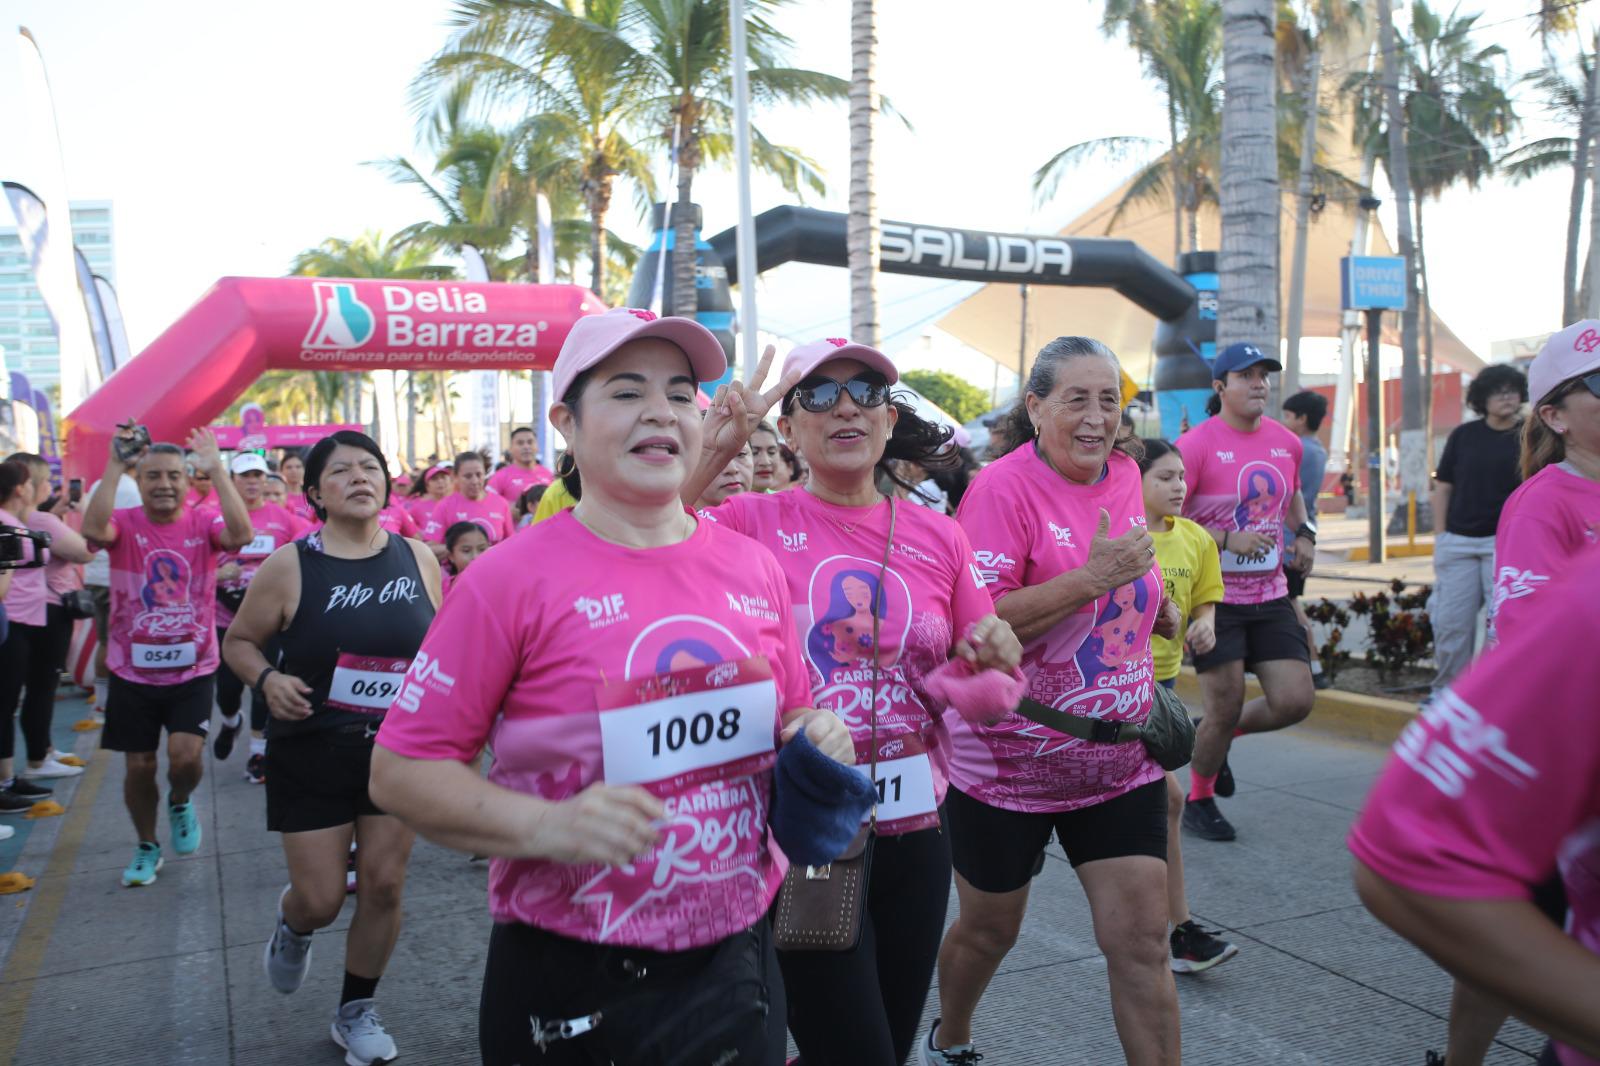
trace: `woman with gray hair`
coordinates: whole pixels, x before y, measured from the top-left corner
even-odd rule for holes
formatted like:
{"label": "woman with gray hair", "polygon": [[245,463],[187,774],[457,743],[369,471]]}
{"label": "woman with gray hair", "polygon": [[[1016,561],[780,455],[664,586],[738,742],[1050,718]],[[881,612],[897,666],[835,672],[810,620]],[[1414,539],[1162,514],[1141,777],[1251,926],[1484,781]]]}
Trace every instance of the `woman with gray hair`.
{"label": "woman with gray hair", "polygon": [[[1045,345],[1034,364],[1023,400],[1009,417],[1013,438],[1024,442],[975,476],[957,511],[1001,617],[1024,644],[1022,664],[1031,703],[1063,729],[1012,712],[992,726],[952,718],[953,749],[946,809],[961,913],[940,948],[939,981],[942,1015],[923,1046],[923,1064],[945,1066],[976,1062],[970,1028],[977,1002],[1016,938],[1051,834],[1059,840],[1089,899],[1098,944],[1106,956],[1115,1024],[1128,1063],[1163,1064],[1179,1062],[1179,1014],[1168,958],[1166,916],[1166,802],[1163,772],[1141,743],[1118,742],[1116,723],[1143,723],[1151,713],[1153,676],[1149,636],[1169,611],[1145,518],[1137,439],[1120,440],[1120,366],[1110,349],[1089,337],[1060,337]],[[1165,635],[1176,632],[1176,617],[1166,617]]]}

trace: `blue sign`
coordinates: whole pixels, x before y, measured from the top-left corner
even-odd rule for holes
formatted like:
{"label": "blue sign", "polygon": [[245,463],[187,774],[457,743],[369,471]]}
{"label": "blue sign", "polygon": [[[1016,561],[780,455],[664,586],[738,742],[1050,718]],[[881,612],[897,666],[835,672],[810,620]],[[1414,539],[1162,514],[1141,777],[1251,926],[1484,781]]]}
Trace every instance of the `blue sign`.
{"label": "blue sign", "polygon": [[1341,285],[1342,307],[1346,310],[1404,310],[1407,302],[1405,268],[1405,260],[1401,257],[1342,257],[1341,262]]}

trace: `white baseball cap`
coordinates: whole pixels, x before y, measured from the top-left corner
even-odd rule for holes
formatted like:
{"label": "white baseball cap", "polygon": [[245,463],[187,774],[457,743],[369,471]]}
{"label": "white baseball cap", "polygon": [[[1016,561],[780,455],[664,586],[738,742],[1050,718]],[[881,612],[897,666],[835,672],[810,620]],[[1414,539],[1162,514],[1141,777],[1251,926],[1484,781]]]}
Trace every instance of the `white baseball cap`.
{"label": "white baseball cap", "polygon": [[1568,326],[1549,337],[1528,369],[1528,390],[1531,401],[1535,406],[1564,382],[1600,369],[1600,320],[1585,319]]}
{"label": "white baseball cap", "polygon": [[715,381],[728,371],[727,359],[721,344],[711,332],[694,320],[677,316],[659,317],[649,310],[633,308],[614,308],[601,314],[582,317],[573,325],[564,342],[553,368],[553,391],[557,400],[563,399],[576,377],[598,364],[629,341],[646,338],[658,338],[675,344],[686,354],[697,382]]}
{"label": "white baseball cap", "polygon": [[231,461],[230,466],[231,473],[236,475],[254,471],[264,474],[268,472],[268,466],[265,459],[257,453],[247,452],[236,455]]}

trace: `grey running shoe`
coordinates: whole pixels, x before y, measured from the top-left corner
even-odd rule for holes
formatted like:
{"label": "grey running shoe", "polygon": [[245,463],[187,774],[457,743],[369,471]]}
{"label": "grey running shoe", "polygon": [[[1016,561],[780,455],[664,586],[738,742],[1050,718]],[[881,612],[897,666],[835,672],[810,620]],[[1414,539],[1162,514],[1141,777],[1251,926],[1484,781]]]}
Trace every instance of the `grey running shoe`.
{"label": "grey running shoe", "polygon": [[337,1010],[331,1028],[331,1038],[346,1052],[345,1061],[348,1066],[371,1066],[375,1064],[392,1062],[399,1056],[395,1043],[383,1028],[372,999],[362,999],[343,1004]]}
{"label": "grey running shoe", "polygon": [[971,1043],[940,1049],[934,1046],[934,1037],[941,1019],[935,1019],[928,1036],[921,1046],[920,1060],[921,1066],[974,1066],[982,1060],[983,1056],[976,1051]]}
{"label": "grey running shoe", "polygon": [[266,946],[264,956],[264,969],[273,987],[283,994],[293,993],[302,985],[308,971],[312,934],[295,934],[284,922],[281,906],[282,898],[290,889],[286,885],[281,895],[273,934]]}

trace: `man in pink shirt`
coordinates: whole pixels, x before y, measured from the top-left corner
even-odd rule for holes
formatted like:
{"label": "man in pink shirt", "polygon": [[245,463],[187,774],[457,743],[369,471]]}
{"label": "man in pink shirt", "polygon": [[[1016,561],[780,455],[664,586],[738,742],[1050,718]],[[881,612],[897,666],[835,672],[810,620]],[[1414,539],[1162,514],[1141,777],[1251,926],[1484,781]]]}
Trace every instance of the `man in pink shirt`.
{"label": "man in pink shirt", "polygon": [[520,427],[512,431],[510,442],[510,453],[512,462],[498,470],[489,478],[488,485],[490,490],[509,502],[517,499],[529,488],[540,485],[549,485],[554,479],[554,474],[536,461],[537,439],[533,428]]}
{"label": "man in pink shirt", "polygon": [[478,452],[463,452],[456,457],[454,467],[456,490],[438,503],[423,528],[423,538],[430,543],[437,557],[442,560],[446,554],[443,542],[445,532],[456,522],[470,521],[481,526],[492,545],[509,537],[515,529],[510,507],[504,498],[487,492],[485,462]]}
{"label": "man in pink shirt", "polygon": [[[1306,718],[1315,699],[1307,638],[1289,599],[1285,567],[1308,572],[1315,552],[1315,528],[1309,522],[1298,479],[1303,447],[1295,433],[1264,415],[1269,395],[1269,373],[1283,368],[1253,344],[1232,344],[1217,355],[1213,368],[1216,413],[1177,439],[1189,488],[1182,514],[1206,529],[1218,543],[1225,594],[1215,613],[1216,644],[1212,651],[1194,656],[1206,710],[1198,731],[1183,829],[1208,840],[1232,841],[1237,833],[1216,806],[1215,796],[1232,796],[1235,784],[1225,762],[1234,734],[1280,730]],[[1265,696],[1244,704],[1244,673],[1247,666],[1260,680]]]}
{"label": "man in pink shirt", "polygon": [[[219,553],[247,546],[253,537],[249,514],[234,485],[224,477],[215,437],[203,427],[190,436],[194,465],[212,475],[222,514],[188,508],[182,502],[188,488],[182,448],[164,443],[145,445],[125,460],[116,451],[133,440],[133,428],[126,428],[114,440],[104,476],[85,511],[83,535],[108,549],[111,568],[111,603],[108,656],[111,679],[102,748],[126,753],[125,800],[139,838],[134,858],[121,877],[125,887],[152,884],[163,861],[155,830],[158,801],[157,750],[163,728],[168,732],[169,781],[168,810],[175,851],[182,856],[196,851],[201,839],[200,823],[190,797],[201,779],[204,738],[209,726],[215,674],[220,660],[215,622],[215,577]],[[124,470],[134,468],[142,506],[115,511],[116,487]]]}

